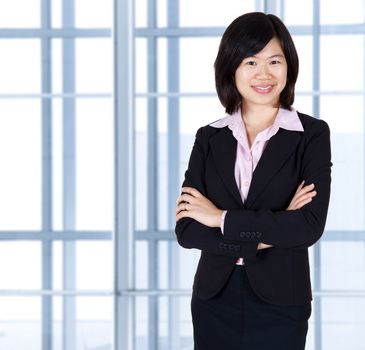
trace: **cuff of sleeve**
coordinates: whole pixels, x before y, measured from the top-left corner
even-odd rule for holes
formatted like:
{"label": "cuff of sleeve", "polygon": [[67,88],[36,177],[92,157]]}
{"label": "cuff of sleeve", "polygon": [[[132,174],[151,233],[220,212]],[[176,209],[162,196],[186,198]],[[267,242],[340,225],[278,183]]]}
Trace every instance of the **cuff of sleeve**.
{"label": "cuff of sleeve", "polygon": [[220,225],[222,234],[224,234],[224,222],[227,211],[226,209],[225,212],[224,210],[221,216],[221,223]]}

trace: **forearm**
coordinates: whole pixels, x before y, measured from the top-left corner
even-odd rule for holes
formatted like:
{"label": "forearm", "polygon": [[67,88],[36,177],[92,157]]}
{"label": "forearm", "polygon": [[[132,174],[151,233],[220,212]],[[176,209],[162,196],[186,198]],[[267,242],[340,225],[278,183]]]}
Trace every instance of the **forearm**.
{"label": "forearm", "polygon": [[230,239],[223,236],[219,227],[209,227],[202,224],[193,219],[187,218],[183,218],[176,223],[175,230],[178,242],[182,247],[190,249],[194,248],[220,255],[232,256],[238,258],[242,257],[246,259],[256,260],[258,242],[242,242]]}
{"label": "forearm", "polygon": [[314,244],[321,236],[324,230],[325,220],[327,210],[326,207],[321,215],[317,215],[313,212],[307,209],[274,212],[270,210],[228,210],[225,218],[224,231],[224,236],[228,239],[236,240],[244,242],[261,242],[279,248],[295,248],[308,247]]}
{"label": "forearm", "polygon": [[[220,226],[222,234],[224,234],[224,222],[227,211],[228,210],[223,210],[220,219]],[[257,247],[257,250],[260,250],[270,248],[274,246],[260,242]]]}

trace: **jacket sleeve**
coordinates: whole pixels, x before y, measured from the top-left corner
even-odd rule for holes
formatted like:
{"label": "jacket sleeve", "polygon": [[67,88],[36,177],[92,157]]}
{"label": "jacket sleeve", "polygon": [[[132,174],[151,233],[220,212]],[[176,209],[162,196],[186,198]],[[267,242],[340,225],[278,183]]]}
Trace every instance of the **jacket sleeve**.
{"label": "jacket sleeve", "polygon": [[323,233],[325,226],[330,197],[331,169],[332,164],[331,159],[330,134],[330,129],[325,121],[320,120],[320,123],[315,123],[315,131],[312,131],[305,144],[302,162],[302,177],[305,181],[305,185],[314,183],[314,189],[317,193],[315,197],[308,203],[301,208],[296,210],[284,210],[280,211],[262,210],[228,210],[225,218],[224,227],[224,236],[230,239],[248,242],[261,242],[272,245],[277,248],[303,248],[311,246],[320,238]]}
{"label": "jacket sleeve", "polygon": [[[258,242],[244,242],[228,238],[222,235],[220,227],[216,227],[212,228],[202,224],[194,219],[185,217],[180,219],[176,224],[175,231],[178,243],[183,247],[188,249],[195,248],[211,253],[235,257],[255,260],[257,251]],[[203,142],[203,126],[196,132],[195,140],[188,164],[188,168],[185,173],[185,178],[181,187],[194,187],[206,197],[206,189],[204,177],[205,167],[205,160]]]}

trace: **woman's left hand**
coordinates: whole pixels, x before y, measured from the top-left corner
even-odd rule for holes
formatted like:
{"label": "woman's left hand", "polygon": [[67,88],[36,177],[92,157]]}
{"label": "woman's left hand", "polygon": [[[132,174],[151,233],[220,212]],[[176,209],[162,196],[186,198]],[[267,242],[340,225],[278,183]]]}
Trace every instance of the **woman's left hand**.
{"label": "woman's left hand", "polygon": [[223,211],[215,206],[210,200],[200,193],[197,189],[190,187],[182,187],[183,194],[179,196],[177,200],[176,215],[176,222],[180,219],[184,217],[189,217],[199,222],[204,225],[211,227],[220,227],[220,222]]}

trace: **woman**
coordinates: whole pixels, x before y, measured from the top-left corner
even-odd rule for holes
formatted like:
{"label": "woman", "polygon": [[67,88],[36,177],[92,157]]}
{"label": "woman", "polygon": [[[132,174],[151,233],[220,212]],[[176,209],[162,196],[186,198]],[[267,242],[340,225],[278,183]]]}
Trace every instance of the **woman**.
{"label": "woman", "polygon": [[177,200],[175,233],[181,247],[201,249],[201,255],[194,280],[191,307],[196,350],[277,350],[304,350],[312,301],[308,250],[321,236],[324,230],[330,196],[331,168],[330,131],[326,122],[296,111],[293,107],[295,85],[298,73],[298,58],[293,41],[287,29],[278,17],[255,12],[242,15],[233,21],[223,34],[215,64],[215,73],[217,93],[227,113],[225,117],[198,129],[182,188],[182,193]]}

